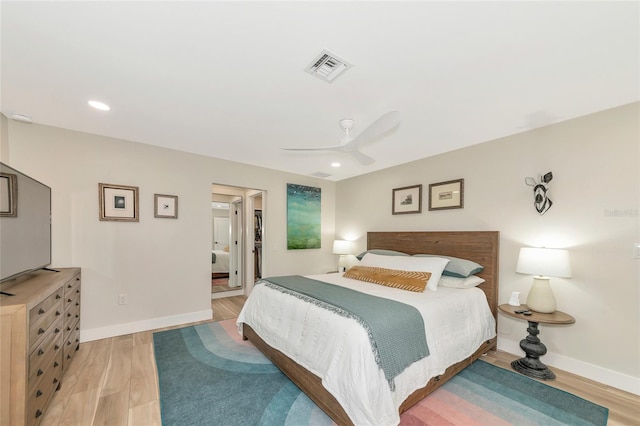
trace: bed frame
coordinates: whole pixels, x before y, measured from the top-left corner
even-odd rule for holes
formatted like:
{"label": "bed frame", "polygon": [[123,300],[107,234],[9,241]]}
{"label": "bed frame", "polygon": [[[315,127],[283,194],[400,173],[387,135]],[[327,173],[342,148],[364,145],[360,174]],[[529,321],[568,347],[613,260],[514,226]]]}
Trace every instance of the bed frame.
{"label": "bed frame", "polygon": [[[382,249],[401,251],[410,254],[424,253],[446,255],[468,259],[483,265],[485,269],[478,275],[486,280],[478,287],[484,291],[493,315],[497,318],[499,240],[499,231],[454,231],[452,232],[369,232],[367,236],[367,250]],[[243,337],[248,339],[339,425],[349,425],[353,424],[339,403],[322,385],[320,378],[302,367],[281,352],[267,345],[249,325],[243,323]],[[483,343],[470,357],[451,366],[441,375],[434,377],[422,388],[415,391],[400,406],[399,412],[402,413],[417,403],[488,351],[496,348],[496,337]]]}

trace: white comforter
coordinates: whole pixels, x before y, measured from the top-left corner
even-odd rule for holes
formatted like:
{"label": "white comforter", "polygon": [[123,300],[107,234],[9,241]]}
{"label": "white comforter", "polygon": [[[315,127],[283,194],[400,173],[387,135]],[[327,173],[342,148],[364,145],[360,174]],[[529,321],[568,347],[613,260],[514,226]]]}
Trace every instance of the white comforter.
{"label": "white comforter", "polygon": [[470,356],[483,342],[496,336],[495,322],[482,291],[476,288],[460,290],[441,287],[435,292],[416,293],[344,278],[341,274],[327,274],[308,277],[334,284],[346,286],[359,291],[399,301],[416,307],[423,315],[430,356],[411,365],[395,379],[396,390],[392,393],[384,374],[375,361],[366,331],[354,320],[337,315],[315,305],[261,285],[256,285],[238,317],[240,332],[242,323],[248,323],[266,343],[282,352],[321,378],[324,386],[340,403],[356,426],[370,425],[383,426],[399,425],[400,420],[398,412],[401,404],[411,393],[425,385],[430,378],[443,373],[447,367]]}
{"label": "white comforter", "polygon": [[230,256],[229,252],[222,250],[212,250],[212,253],[216,255],[216,261],[214,264],[212,261],[212,266],[211,273],[226,273],[230,272]]}

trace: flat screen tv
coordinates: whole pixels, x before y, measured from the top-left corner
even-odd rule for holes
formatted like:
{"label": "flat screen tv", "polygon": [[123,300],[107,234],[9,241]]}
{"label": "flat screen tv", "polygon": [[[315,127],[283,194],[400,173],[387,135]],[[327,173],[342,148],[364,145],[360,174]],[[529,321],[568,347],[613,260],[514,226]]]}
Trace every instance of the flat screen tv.
{"label": "flat screen tv", "polygon": [[50,265],[51,261],[51,188],[7,165],[0,162],[0,283],[16,278],[21,275]]}

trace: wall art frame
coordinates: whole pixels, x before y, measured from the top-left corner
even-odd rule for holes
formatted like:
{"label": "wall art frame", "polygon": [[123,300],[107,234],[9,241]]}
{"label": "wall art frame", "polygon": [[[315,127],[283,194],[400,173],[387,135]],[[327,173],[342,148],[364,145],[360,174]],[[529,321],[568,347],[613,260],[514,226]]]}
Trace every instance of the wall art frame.
{"label": "wall art frame", "polygon": [[0,217],[17,217],[17,198],[18,194],[17,183],[17,177],[15,174],[7,173],[0,173]]}
{"label": "wall art frame", "polygon": [[154,218],[161,218],[178,219],[178,196],[161,194],[154,194]]}
{"label": "wall art frame", "polygon": [[287,183],[287,250],[312,249],[321,249],[321,188]]}
{"label": "wall art frame", "polygon": [[465,208],[464,207],[464,179],[453,180],[435,183],[429,185],[429,211]]}
{"label": "wall art frame", "polygon": [[392,189],[392,215],[422,213],[422,184],[415,185]]}
{"label": "wall art frame", "polygon": [[135,186],[108,184],[99,183],[99,220],[104,221],[139,222],[139,188]]}

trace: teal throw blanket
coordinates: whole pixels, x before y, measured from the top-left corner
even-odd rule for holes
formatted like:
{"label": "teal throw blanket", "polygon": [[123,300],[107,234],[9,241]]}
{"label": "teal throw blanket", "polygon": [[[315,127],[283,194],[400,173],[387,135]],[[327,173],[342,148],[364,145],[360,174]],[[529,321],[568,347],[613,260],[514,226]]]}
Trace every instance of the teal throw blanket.
{"label": "teal throw blanket", "polygon": [[347,288],[300,276],[295,275],[266,278],[260,282],[276,290],[295,296],[343,316],[357,320],[367,331],[374,355],[377,363],[383,371],[391,389],[396,390],[393,379],[413,363],[429,355],[425,334],[423,318],[417,309],[407,304],[363,293]]}

